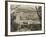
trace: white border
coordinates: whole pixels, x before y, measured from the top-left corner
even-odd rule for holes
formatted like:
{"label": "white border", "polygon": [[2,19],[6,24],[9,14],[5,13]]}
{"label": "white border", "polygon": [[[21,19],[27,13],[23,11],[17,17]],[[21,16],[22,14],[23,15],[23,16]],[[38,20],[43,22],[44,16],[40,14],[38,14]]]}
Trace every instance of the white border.
{"label": "white border", "polygon": [[[28,3],[24,3],[12,2],[8,2],[8,35],[13,35],[24,34],[29,34],[40,33],[44,33],[44,4],[40,4]],[[42,30],[40,31],[34,31],[22,32],[11,32],[10,29],[11,29],[10,24],[10,6],[11,4],[20,5],[33,5],[42,6]]]}

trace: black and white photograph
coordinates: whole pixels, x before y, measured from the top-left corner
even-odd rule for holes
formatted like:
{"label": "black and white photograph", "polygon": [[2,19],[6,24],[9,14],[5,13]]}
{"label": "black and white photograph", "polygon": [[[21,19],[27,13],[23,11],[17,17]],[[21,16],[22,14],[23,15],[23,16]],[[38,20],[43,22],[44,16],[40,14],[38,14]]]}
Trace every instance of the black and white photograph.
{"label": "black and white photograph", "polygon": [[8,35],[13,35],[26,34],[31,34],[44,33],[44,4],[36,3],[31,2],[33,3],[29,3],[25,2],[27,3],[19,2],[8,2],[8,6],[7,4],[8,10],[7,9],[8,13],[8,26],[7,24],[8,28]]}
{"label": "black and white photograph", "polygon": [[38,6],[38,9],[37,6],[32,7],[34,6],[32,5],[18,5],[14,6],[16,5],[11,5],[11,15],[10,13],[11,17],[10,15],[11,21],[11,32],[13,32],[20,31],[18,32],[27,31],[34,31],[41,30],[41,19],[42,19],[41,17],[42,13],[41,15],[42,10],[41,12],[42,8],[41,6]]}

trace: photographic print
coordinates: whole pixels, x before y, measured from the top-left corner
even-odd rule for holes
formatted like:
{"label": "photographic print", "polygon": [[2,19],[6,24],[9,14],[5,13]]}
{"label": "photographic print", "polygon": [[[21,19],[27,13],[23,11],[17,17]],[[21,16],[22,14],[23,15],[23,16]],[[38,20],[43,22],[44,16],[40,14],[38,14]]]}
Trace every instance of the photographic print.
{"label": "photographic print", "polygon": [[8,35],[18,35],[23,34],[21,35],[26,34],[31,34],[44,33],[44,4],[39,3],[35,3],[31,2],[33,3],[29,2],[31,3],[23,2],[7,2],[7,6],[8,10],[7,9],[8,13],[8,16],[7,14],[8,18],[8,26],[7,24],[8,28]]}

